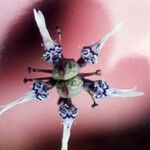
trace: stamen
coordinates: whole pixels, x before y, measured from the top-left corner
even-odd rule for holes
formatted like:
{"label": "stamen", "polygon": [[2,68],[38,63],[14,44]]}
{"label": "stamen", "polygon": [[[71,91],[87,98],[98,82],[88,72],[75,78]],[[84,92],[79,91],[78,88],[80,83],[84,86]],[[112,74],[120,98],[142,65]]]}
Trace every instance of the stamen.
{"label": "stamen", "polygon": [[61,27],[60,26],[56,26],[56,30],[58,35],[58,41],[61,46]]}
{"label": "stamen", "polygon": [[39,80],[49,80],[51,78],[49,77],[45,77],[41,78],[31,78],[29,79],[25,78],[23,79],[24,83],[27,83],[28,81],[32,82],[30,81]]}
{"label": "stamen", "polygon": [[28,73],[35,72],[39,72],[52,73],[52,70],[39,69],[34,69],[30,67],[27,68]]}
{"label": "stamen", "polygon": [[96,75],[100,76],[101,74],[101,70],[96,70],[96,72],[87,73],[83,73],[79,74],[82,76],[80,77],[84,77]]}

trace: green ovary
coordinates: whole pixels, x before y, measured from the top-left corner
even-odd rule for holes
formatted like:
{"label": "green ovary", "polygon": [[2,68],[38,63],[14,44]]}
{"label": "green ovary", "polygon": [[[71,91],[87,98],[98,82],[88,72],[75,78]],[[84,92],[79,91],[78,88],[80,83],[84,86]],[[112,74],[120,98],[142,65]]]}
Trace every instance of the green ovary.
{"label": "green ovary", "polygon": [[54,67],[53,70],[53,78],[57,80],[68,80],[74,78],[79,72],[79,65],[72,59],[68,60],[70,59],[68,59],[65,64],[64,67],[65,74],[64,75],[60,75],[59,71],[59,67]]}
{"label": "green ovary", "polygon": [[[56,85],[57,91],[60,97],[66,98],[70,98],[80,93],[80,92],[82,88],[83,82],[79,76],[77,76],[69,80],[65,81],[59,81]],[[68,91],[67,95],[65,92],[64,94],[64,89],[67,89],[67,93]]]}

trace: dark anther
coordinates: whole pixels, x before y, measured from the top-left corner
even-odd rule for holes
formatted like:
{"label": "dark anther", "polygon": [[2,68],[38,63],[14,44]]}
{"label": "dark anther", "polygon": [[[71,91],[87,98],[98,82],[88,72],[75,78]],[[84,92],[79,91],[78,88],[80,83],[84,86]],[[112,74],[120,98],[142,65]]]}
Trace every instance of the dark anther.
{"label": "dark anther", "polygon": [[60,29],[62,27],[60,26],[56,26],[56,29]]}
{"label": "dark anther", "polygon": [[95,74],[99,76],[101,75],[101,70],[96,70]]}
{"label": "dark anther", "polygon": [[93,108],[97,107],[99,105],[95,102],[90,106]]}
{"label": "dark anther", "polygon": [[25,77],[23,80],[24,83],[27,83],[28,81],[27,77],[26,79]]}
{"label": "dark anther", "polygon": [[60,26],[56,26],[56,30],[59,35],[61,32],[61,27]]}
{"label": "dark anther", "polygon": [[33,71],[33,69],[29,66],[27,69],[28,73],[34,72]]}

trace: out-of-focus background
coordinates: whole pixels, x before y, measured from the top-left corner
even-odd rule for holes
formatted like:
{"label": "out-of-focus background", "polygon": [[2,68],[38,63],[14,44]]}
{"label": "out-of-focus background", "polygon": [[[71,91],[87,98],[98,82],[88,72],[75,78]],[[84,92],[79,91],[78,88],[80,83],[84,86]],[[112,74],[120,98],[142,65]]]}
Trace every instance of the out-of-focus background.
{"label": "out-of-focus background", "polygon": [[[99,59],[99,63],[95,65],[90,65],[81,70],[83,72],[89,72],[98,69],[102,70],[102,77],[90,77],[90,79],[105,79],[111,87],[122,88],[131,88],[136,86],[139,91],[144,91],[145,95],[141,97],[129,98],[114,98],[104,99],[99,102],[99,106],[95,111],[91,107],[92,101],[89,95],[83,91],[73,99],[74,104],[78,107],[80,111],[73,127],[69,146],[69,150],[75,150],[79,149],[86,150],[150,150],[150,104],[149,95],[150,85],[150,23],[149,19],[150,7],[150,1],[146,0],[141,1],[139,0],[59,0],[32,0],[10,0],[8,1],[0,1],[0,84],[0,106],[8,103],[22,96],[31,87],[30,83],[24,84],[21,80],[25,77],[45,76],[45,74],[27,74],[26,67],[31,66],[37,68],[52,68],[46,62],[42,62],[41,57],[43,51],[41,45],[42,41],[32,13],[32,8],[40,9],[45,15],[47,26],[53,38],[56,39],[57,37],[55,30],[56,25],[62,25],[62,43],[64,56],[78,59],[81,48],[86,45],[89,45],[100,39],[116,25],[119,21],[124,21],[125,23],[122,29],[117,33],[106,43],[101,52]],[[62,131],[62,127],[56,104],[58,99],[58,96],[55,89],[52,89],[49,100],[43,102],[33,101],[18,106],[12,109],[0,116],[0,150],[59,150],[61,141]]]}

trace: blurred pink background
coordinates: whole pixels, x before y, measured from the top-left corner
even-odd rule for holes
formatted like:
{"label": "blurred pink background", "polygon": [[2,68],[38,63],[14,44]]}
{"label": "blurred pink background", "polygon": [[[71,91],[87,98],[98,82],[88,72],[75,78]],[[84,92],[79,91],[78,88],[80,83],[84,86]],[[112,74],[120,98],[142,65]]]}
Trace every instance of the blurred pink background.
{"label": "blurred pink background", "polygon": [[[26,67],[31,66],[37,68],[47,68],[51,67],[46,62],[42,62],[41,57],[42,55],[41,38],[35,22],[32,11],[33,8],[39,9],[44,13],[49,31],[54,39],[57,37],[55,31],[55,25],[62,25],[62,43],[64,55],[67,57],[78,59],[80,54],[81,47],[92,44],[94,42],[99,40],[119,22],[124,21],[125,23],[122,29],[109,40],[102,49],[99,59],[99,63],[95,65],[90,65],[80,70],[83,72],[89,72],[98,69],[102,70],[102,77],[91,77],[90,79],[95,80],[99,78],[107,81],[110,86],[117,88],[131,88],[137,86],[137,89],[146,93],[143,97],[127,98],[113,98],[105,99],[99,102],[99,106],[95,111],[91,107],[92,101],[89,95],[83,91],[73,99],[74,104],[78,107],[80,111],[73,127],[69,146],[69,150],[74,150],[81,149],[82,144],[82,150],[100,149],[107,150],[113,149],[118,150],[126,149],[130,150],[146,150],[150,149],[150,143],[149,139],[150,133],[149,119],[150,115],[150,103],[149,99],[150,81],[150,54],[149,50],[150,36],[150,23],[149,19],[150,7],[150,1],[146,0],[141,1],[139,0],[106,0],[59,0],[55,1],[51,0],[32,0],[10,0],[8,1],[0,1],[0,58],[0,92],[0,105],[6,104],[22,96],[31,87],[30,83],[25,84],[21,81],[24,77],[41,76],[45,74],[35,74],[31,75],[26,72]],[[57,104],[58,96],[55,89],[52,89],[49,100],[44,102],[32,101],[14,108],[3,114],[0,118],[0,150],[55,150],[60,149],[62,130],[60,118],[57,112],[58,107]]]}

